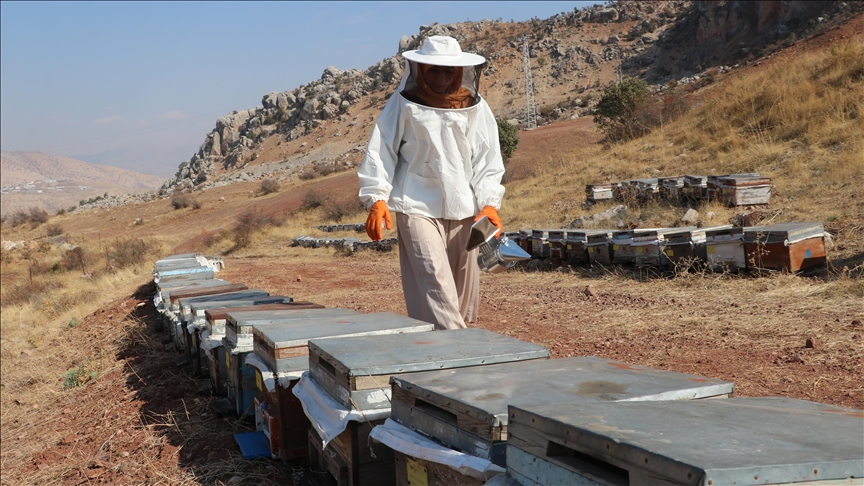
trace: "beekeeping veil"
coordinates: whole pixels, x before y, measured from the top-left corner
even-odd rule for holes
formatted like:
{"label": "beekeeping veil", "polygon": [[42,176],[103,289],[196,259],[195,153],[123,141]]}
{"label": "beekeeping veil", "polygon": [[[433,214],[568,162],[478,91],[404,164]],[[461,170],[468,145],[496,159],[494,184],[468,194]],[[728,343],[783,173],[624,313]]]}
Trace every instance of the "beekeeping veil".
{"label": "beekeeping veil", "polygon": [[455,38],[447,36],[432,36],[425,39],[421,48],[413,51],[406,51],[402,55],[406,60],[402,79],[399,88],[399,92],[410,91],[417,88],[420,71],[418,64],[445,66],[460,68],[462,72],[461,87],[469,92],[473,100],[472,105],[479,102],[480,96],[478,95],[479,87],[480,68],[486,60],[483,56],[463,52]]}

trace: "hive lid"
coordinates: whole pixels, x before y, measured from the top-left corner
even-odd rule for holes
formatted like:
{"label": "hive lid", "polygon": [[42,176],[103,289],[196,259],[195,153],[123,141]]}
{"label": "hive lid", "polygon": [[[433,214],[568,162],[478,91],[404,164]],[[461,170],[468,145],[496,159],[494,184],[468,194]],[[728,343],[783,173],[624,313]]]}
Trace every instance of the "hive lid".
{"label": "hive lid", "polygon": [[276,310],[292,310],[315,309],[325,309],[322,305],[309,302],[295,301],[290,302],[269,304],[263,304],[234,306],[230,307],[226,306],[215,308],[205,310],[206,319],[212,323],[213,321],[223,319],[227,320],[229,313],[260,312],[264,312]]}
{"label": "hive lid", "polygon": [[611,236],[611,234],[616,230],[608,229],[584,229],[580,230],[568,230],[566,233],[566,238],[569,239],[583,240],[587,240],[589,236],[604,235],[607,237]]}
{"label": "hive lid", "polygon": [[824,228],[822,223],[816,222],[801,222],[799,223],[785,223],[763,226],[757,226],[745,228],[744,233],[744,239],[747,242],[772,243],[781,243],[785,242],[794,243],[809,238],[824,236]]}
{"label": "hive lid", "polygon": [[342,338],[310,341],[310,353],[321,355],[349,376],[381,375],[458,367],[483,365],[505,361],[546,358],[550,355],[549,350],[540,346],[479,328],[439,331],[417,335],[406,334],[368,337]]}
{"label": "hive lid", "polygon": [[598,357],[575,357],[517,363],[508,363],[449,371],[433,371],[401,376],[393,379],[402,383],[401,388],[413,387],[412,394],[445,409],[452,403],[462,411],[493,426],[507,425],[507,404],[542,404],[571,403],[581,406],[590,402],[680,400],[726,395],[733,392],[733,384],[725,381],[646,367]]}
{"label": "hive lid", "polygon": [[193,312],[204,311],[212,309],[230,308],[232,307],[236,308],[268,304],[278,304],[289,303],[293,300],[289,297],[281,296],[264,296],[241,299],[235,299],[222,301],[200,302],[192,303],[190,307]]}
{"label": "hive lid", "polygon": [[517,425],[537,430],[559,443],[576,437],[568,443],[582,453],[631,471],[638,470],[664,484],[714,485],[727,484],[783,484],[797,482],[864,477],[864,411],[786,398],[734,398],[717,400],[591,404],[585,403],[518,405],[510,407],[511,431]]}
{"label": "hive lid", "polygon": [[322,309],[296,309],[278,310],[228,311],[227,320],[235,326],[248,326],[267,325],[297,319],[307,319],[319,317],[337,317],[353,315],[358,315],[359,313],[350,309],[338,308],[326,308]]}
{"label": "hive lid", "polygon": [[[327,338],[340,339],[345,336],[375,335],[368,345],[354,351],[379,356],[382,351],[378,340],[385,337],[377,335],[396,333],[404,331],[431,331],[434,326],[428,323],[389,312],[380,313],[314,317],[310,315],[310,318],[289,326],[272,326],[256,327],[253,332],[257,340],[261,340],[274,349],[279,349],[306,345],[309,340]],[[410,339],[417,340],[416,336]]]}
{"label": "hive lid", "polygon": [[178,304],[183,307],[187,307],[197,303],[223,301],[264,297],[269,296],[269,293],[261,289],[247,289],[243,290],[235,291],[191,297],[187,297],[178,299]]}

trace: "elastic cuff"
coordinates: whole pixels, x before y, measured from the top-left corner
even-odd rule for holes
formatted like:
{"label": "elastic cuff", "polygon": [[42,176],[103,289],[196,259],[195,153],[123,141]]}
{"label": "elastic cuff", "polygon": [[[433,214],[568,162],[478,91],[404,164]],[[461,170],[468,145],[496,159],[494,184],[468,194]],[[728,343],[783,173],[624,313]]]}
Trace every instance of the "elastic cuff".
{"label": "elastic cuff", "polygon": [[369,198],[366,209],[371,209],[371,208],[376,202],[381,201],[385,201],[385,204],[388,199],[387,197],[379,196],[368,196]]}

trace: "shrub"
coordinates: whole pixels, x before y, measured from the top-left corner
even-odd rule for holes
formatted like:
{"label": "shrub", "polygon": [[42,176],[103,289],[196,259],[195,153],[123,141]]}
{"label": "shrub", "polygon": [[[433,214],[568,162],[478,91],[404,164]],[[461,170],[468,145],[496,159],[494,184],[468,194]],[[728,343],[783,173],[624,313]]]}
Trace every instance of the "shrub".
{"label": "shrub", "polygon": [[190,207],[193,203],[191,196],[185,193],[176,193],[172,196],[171,203],[172,207],[176,210],[184,208]]}
{"label": "shrub", "polygon": [[197,199],[192,199],[191,206],[193,210],[197,210],[202,208],[203,207],[203,203],[199,202],[201,201]]}
{"label": "shrub", "polygon": [[65,269],[70,270],[80,269],[83,274],[87,274],[87,266],[89,262],[93,260],[90,253],[82,247],[76,247],[65,252],[62,258],[62,264]]}
{"label": "shrub", "polygon": [[283,222],[278,218],[274,216],[261,214],[257,209],[252,209],[246,211],[238,216],[233,230],[234,238],[234,244],[233,251],[248,246],[251,241],[252,234],[257,231],[266,226],[281,226]]}
{"label": "shrub", "polygon": [[601,132],[605,134],[608,140],[613,141],[635,138],[647,131],[636,123],[634,115],[650,98],[647,84],[643,81],[636,78],[626,78],[620,83],[616,82],[606,87],[596,107],[595,121]]}
{"label": "shrub", "polygon": [[48,237],[57,236],[63,234],[63,230],[61,226],[58,224],[54,224],[50,225],[46,225],[46,233]]}
{"label": "shrub", "polygon": [[272,179],[266,179],[262,181],[260,188],[262,195],[265,195],[278,192],[280,189],[280,184],[276,180]]}
{"label": "shrub", "polygon": [[67,210],[62,208],[61,208],[57,210],[55,214],[58,216],[61,216],[66,214]]}
{"label": "shrub", "polygon": [[29,216],[25,211],[21,210],[16,210],[6,218],[12,226],[15,227],[19,226],[29,221]]}
{"label": "shrub", "polygon": [[149,260],[150,256],[156,253],[158,248],[153,242],[140,238],[131,238],[123,240],[115,240],[115,242],[108,245],[106,249],[106,256],[109,266],[118,269],[136,265]]}
{"label": "shrub", "polygon": [[48,213],[44,209],[36,207],[31,207],[29,211],[29,219],[32,227],[36,228],[35,227],[39,225],[48,221],[50,217]]}
{"label": "shrub", "polygon": [[305,194],[301,207],[305,210],[309,210],[317,208],[323,205],[324,199],[320,192],[310,190]]}
{"label": "shrub", "polygon": [[517,129],[513,125],[502,119],[497,119],[497,124],[498,128],[499,142],[501,153],[505,163],[507,163],[514,154],[519,142],[517,134]]}
{"label": "shrub", "polygon": [[365,211],[365,208],[357,197],[353,196],[348,198],[338,199],[329,199],[324,203],[323,208],[326,217],[329,221],[340,222],[345,218]]}

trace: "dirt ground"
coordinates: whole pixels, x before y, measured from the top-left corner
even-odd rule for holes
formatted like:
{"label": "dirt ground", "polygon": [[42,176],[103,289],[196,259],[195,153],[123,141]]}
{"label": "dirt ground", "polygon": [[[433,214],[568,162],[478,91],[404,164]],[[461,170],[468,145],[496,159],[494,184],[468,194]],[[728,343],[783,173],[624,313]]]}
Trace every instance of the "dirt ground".
{"label": "dirt ground", "polygon": [[[826,292],[818,282],[789,275],[763,278],[696,276],[682,280],[643,280],[636,274],[609,274],[580,268],[540,272],[516,270],[497,275],[482,275],[480,319],[473,325],[550,347],[554,358],[591,355],[734,382],[736,396],[783,396],[864,409],[864,323],[860,301]],[[221,416],[209,407],[212,396],[198,394],[194,379],[175,365],[175,352],[166,351],[154,329],[153,285],[148,283],[129,296],[101,308],[57,338],[81,341],[80,356],[98,355],[109,362],[101,377],[76,389],[58,392],[52,404],[29,404],[25,394],[15,398],[13,406],[29,412],[2,426],[4,484],[292,484],[292,465],[265,459],[243,461],[232,434],[252,430],[251,421]],[[253,256],[228,259],[220,278],[303,300],[365,312],[389,311],[405,314],[396,252],[380,253],[369,250],[346,256],[329,249],[297,249],[288,257]],[[22,355],[14,366],[49,358],[50,347],[41,353]]]}

